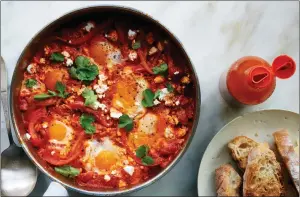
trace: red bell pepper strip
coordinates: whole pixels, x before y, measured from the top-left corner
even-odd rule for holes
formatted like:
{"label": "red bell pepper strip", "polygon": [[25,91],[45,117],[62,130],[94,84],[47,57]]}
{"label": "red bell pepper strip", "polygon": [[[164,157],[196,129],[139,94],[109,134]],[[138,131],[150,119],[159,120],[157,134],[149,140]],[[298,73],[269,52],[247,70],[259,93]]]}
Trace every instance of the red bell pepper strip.
{"label": "red bell pepper strip", "polygon": [[143,53],[142,49],[139,48],[137,51],[139,57],[141,62],[141,65],[151,74],[153,74],[153,72],[150,68],[146,61],[146,56],[144,52]]}
{"label": "red bell pepper strip", "polygon": [[30,138],[31,143],[35,146],[38,147],[40,147],[46,143],[44,142],[48,139],[43,138],[36,132],[35,127],[35,126],[40,119],[45,118],[47,117],[47,113],[45,108],[39,108],[31,113],[29,118],[28,131],[31,137]]}
{"label": "red bell pepper strip", "polygon": [[97,111],[90,108],[86,107],[82,101],[76,101],[67,105],[72,109],[77,110],[78,110],[91,114],[95,116],[97,122],[98,122],[104,126],[107,127],[111,127],[113,124],[113,120],[111,119],[107,120],[104,116],[103,112],[101,111]]}
{"label": "red bell pepper strip", "polygon": [[58,166],[64,165],[69,163],[76,159],[81,153],[81,150],[83,146],[84,133],[82,132],[81,132],[78,137],[74,144],[73,144],[71,149],[67,156],[63,158],[56,155],[57,154],[52,155],[51,152],[53,150],[41,149],[39,152],[39,154],[44,160],[53,165]]}

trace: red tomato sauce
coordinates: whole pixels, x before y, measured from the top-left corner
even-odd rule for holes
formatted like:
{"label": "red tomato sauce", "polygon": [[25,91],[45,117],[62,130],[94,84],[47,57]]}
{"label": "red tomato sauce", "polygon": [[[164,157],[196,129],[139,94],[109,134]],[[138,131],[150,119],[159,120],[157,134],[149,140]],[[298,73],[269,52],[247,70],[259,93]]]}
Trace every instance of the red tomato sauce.
{"label": "red tomato sauce", "polygon": [[104,22],[87,21],[71,27],[64,28],[55,35],[55,39],[47,44],[32,57],[32,61],[24,72],[24,78],[20,89],[19,104],[27,131],[27,138],[35,148],[40,157],[48,163],[50,168],[63,176],[73,179],[75,183],[83,187],[103,189],[110,188],[123,188],[142,183],[156,175],[173,161],[184,145],[191,131],[195,109],[194,84],[189,69],[181,62],[175,61],[172,51],[176,51],[169,41],[155,31],[151,31],[125,23],[113,21]]}

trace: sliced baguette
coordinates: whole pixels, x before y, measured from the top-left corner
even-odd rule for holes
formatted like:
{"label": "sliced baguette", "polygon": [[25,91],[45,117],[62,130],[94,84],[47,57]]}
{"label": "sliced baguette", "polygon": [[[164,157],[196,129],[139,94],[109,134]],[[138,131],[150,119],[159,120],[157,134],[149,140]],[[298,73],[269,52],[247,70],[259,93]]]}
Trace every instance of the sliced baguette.
{"label": "sliced baguette", "polygon": [[239,136],[237,137],[236,137],[228,143],[228,148],[230,149],[233,159],[237,162],[240,169],[244,171],[245,169],[246,168],[248,155],[251,150],[258,145],[258,143],[251,139],[245,136]]}
{"label": "sliced baguette", "polygon": [[274,139],[278,150],[285,164],[296,188],[299,194],[299,156],[295,151],[293,144],[289,137],[289,134],[287,130],[281,130],[274,133],[273,134]]}
{"label": "sliced baguette", "polygon": [[259,145],[251,150],[248,156],[248,160],[245,172],[243,178],[243,196],[283,196],[284,194],[283,178],[282,174],[282,170],[280,165],[277,161],[275,155],[273,151],[269,149],[268,143],[259,144]]}
{"label": "sliced baguette", "polygon": [[240,176],[234,169],[230,164],[224,164],[215,170],[215,181],[217,193],[217,196],[240,196],[239,194],[240,192],[242,180]]}

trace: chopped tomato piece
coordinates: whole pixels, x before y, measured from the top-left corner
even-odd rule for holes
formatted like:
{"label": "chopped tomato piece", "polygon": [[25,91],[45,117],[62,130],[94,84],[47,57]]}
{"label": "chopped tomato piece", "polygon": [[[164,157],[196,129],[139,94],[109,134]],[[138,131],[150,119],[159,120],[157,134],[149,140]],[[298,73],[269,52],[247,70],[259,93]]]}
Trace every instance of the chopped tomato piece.
{"label": "chopped tomato piece", "polygon": [[28,129],[28,131],[31,137],[30,139],[31,143],[35,146],[40,147],[44,144],[47,139],[47,137],[46,136],[42,136],[35,130],[35,126],[41,118],[46,118],[47,114],[46,109],[44,108],[40,108],[35,110],[30,114]]}

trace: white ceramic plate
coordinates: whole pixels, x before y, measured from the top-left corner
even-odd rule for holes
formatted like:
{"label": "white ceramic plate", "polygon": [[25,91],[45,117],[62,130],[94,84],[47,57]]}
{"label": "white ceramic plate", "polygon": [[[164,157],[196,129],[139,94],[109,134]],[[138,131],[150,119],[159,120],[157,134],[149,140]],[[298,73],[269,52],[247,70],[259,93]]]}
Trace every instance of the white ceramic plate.
{"label": "white ceramic plate", "polygon": [[[228,151],[227,145],[230,140],[237,136],[242,135],[249,137],[258,142],[268,142],[272,150],[276,150],[273,138],[272,133],[280,129],[287,129],[294,143],[299,139],[300,115],[292,112],[280,110],[265,110],[246,114],[235,119],[223,127],[214,137],[208,146],[203,156],[198,173],[198,196],[216,196],[215,181],[215,169],[221,165],[226,163],[230,163],[238,170]],[[291,184],[287,184],[289,194],[294,194],[294,189]],[[285,171],[285,182],[289,182],[288,177]],[[278,160],[280,160],[280,158],[276,152]]]}

